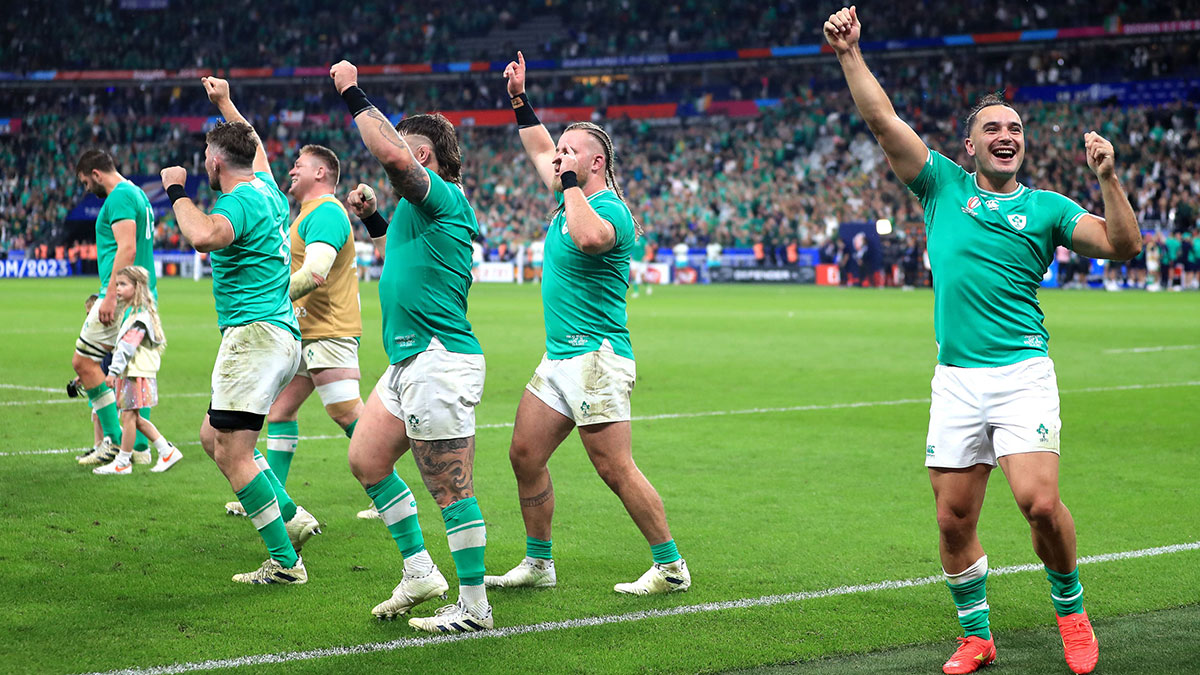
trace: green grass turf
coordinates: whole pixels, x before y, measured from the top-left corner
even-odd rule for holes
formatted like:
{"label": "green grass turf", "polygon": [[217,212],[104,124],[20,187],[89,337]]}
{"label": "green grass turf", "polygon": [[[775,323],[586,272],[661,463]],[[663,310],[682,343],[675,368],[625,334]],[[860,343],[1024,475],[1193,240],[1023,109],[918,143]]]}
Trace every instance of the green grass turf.
{"label": "green grass turf", "polygon": [[[1096,672],[1129,675],[1160,675],[1164,673],[1195,673],[1200,667],[1193,660],[1181,662],[1182,650],[1163,649],[1164,644],[1195,645],[1196,631],[1200,624],[1200,606],[1192,605],[1181,608],[1143,613],[1097,621],[1095,627],[1104,640]],[[854,655],[807,662],[735,671],[737,675],[834,675],[867,673],[905,675],[918,672],[931,672],[931,666],[945,660],[954,649],[952,645],[917,645],[862,655]],[[1061,652],[1060,637],[1053,627],[1015,631],[997,637],[998,658],[984,673],[991,675],[1018,673],[1022,675],[1057,675],[1068,672],[1063,661],[1050,657]]]}
{"label": "green grass turf", "polygon": [[[698,414],[634,422],[635,458],[664,498],[672,530],[694,576],[690,593],[641,599],[615,595],[611,584],[636,578],[650,563],[648,547],[571,437],[552,460],[558,505],[554,534],[558,589],[491,594],[498,628],[935,575],[939,571],[932,497],[923,465],[927,402],[715,416],[720,411],[927,399],[935,355],[931,293],[799,287],[660,287],[630,304],[630,324],[639,365],[634,415]],[[368,614],[400,578],[400,555],[380,524],[354,519],[367,500],[345,466],[345,439],[300,441],[288,491],[324,523],[325,532],[304,550],[311,583],[302,587],[246,587],[229,582],[230,574],[256,568],[266,554],[250,523],[223,515],[229,486],[195,442],[218,338],[208,284],[168,278],[160,284],[168,346],[154,420],[187,457],[166,475],[138,468],[130,479],[94,477],[68,454],[0,456],[0,638],[7,654],[0,671],[75,672],[161,665],[390,641],[415,636],[403,622],[378,623]],[[1080,556],[1200,541],[1198,421],[1200,350],[1108,354],[1107,349],[1200,344],[1200,294],[1057,292],[1042,295],[1062,394],[1063,440],[1062,492],[1078,523]],[[936,672],[959,630],[945,586],[934,584],[762,607],[716,611],[247,668],[251,672],[407,671],[470,672],[697,672],[791,663],[917,644],[931,644],[926,672]],[[523,535],[507,450],[516,403],[544,348],[537,287],[479,286],[472,291],[470,315],[488,359],[488,380],[479,416],[475,485],[489,529],[488,570],[501,573],[523,556]],[[0,385],[58,388],[71,377],[69,359],[93,280],[4,280],[0,316]],[[1082,567],[1088,609],[1100,627],[1130,614],[1200,603],[1200,550]],[[59,393],[0,387],[0,452],[82,447],[90,442],[86,406]],[[1001,635],[1047,626],[1053,617],[1043,574],[1026,572],[994,577],[989,593],[994,629]],[[981,532],[993,568],[1034,562],[1026,527],[999,472],[982,515]],[[454,584],[442,523],[407,457],[397,470],[416,491],[429,550]],[[384,369],[375,286],[364,286],[364,393]],[[1004,644],[1002,659],[1054,669],[1062,657],[1035,639]],[[338,434],[316,399],[301,412],[301,436]],[[1181,657],[1195,644],[1172,642],[1162,648]],[[1178,385],[1117,391],[1128,385]]]}

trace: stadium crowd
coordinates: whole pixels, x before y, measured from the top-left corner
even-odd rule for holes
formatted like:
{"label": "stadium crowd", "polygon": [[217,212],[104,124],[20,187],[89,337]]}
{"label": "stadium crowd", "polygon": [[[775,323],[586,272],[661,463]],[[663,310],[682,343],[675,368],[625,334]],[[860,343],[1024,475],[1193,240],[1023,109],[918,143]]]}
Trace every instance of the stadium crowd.
{"label": "stadium crowd", "polygon": [[[836,63],[814,62],[671,71],[638,69],[604,78],[569,77],[549,70],[531,77],[529,95],[538,107],[589,105],[602,115],[609,105],[676,101],[700,112],[712,100],[779,99],[756,118],[691,117],[667,124],[609,118],[627,191],[650,242],[667,249],[679,243],[744,248],[762,244],[768,258],[783,260],[786,246],[822,247],[839,222],[891,219],[900,233],[922,236],[920,206],[888,171],[882,155],[855,112]],[[200,137],[168,118],[212,115],[211,106],[196,86],[132,85],[0,90],[0,116],[22,117],[21,133],[0,137],[0,249],[34,249],[33,255],[54,255],[55,246],[70,245],[65,219],[82,194],[68,160],[92,145],[110,149],[126,175],[154,175],[164,166],[178,162],[203,175]],[[1118,162],[1144,228],[1192,231],[1200,198],[1200,124],[1195,99],[1164,106],[1125,106],[1085,103],[1018,103],[1029,129],[1030,154],[1022,179],[1031,185],[1058,191],[1097,211],[1100,197],[1083,160],[1081,134],[1092,128],[1114,140]],[[1099,81],[1194,77],[1200,74],[1200,42],[1157,40],[1131,46],[1120,59],[1105,58],[1105,42],[1079,42],[1026,51],[955,50],[942,53],[932,69],[927,56],[890,56],[875,65],[902,115],[934,147],[967,163],[960,139],[960,117],[977,96],[992,88],[1019,95],[1021,87]],[[276,178],[283,181],[299,147],[312,142],[336,149],[343,161],[343,191],[365,181],[388,195],[386,180],[346,122],[343,103],[321,77],[308,81],[236,86],[243,110],[264,136]],[[511,129],[460,126],[467,161],[464,184],[477,211],[489,249],[504,257],[541,235],[551,206],[524,169],[524,157]],[[497,73],[484,72],[444,78],[370,84],[368,92],[388,114],[446,110],[506,109],[510,102]],[[165,250],[188,247],[165,209],[156,224],[156,246]],[[302,111],[302,121],[286,118],[284,111]],[[215,196],[201,188],[200,199],[207,205]]]}
{"label": "stadium crowd", "polygon": [[[0,61],[9,70],[124,68],[139,69],[211,67],[314,66],[346,58],[359,64],[498,60],[495,50],[525,49],[530,58],[604,57],[631,54],[689,52],[817,43],[830,7],[800,0],[760,3],[749,0],[680,0],[668,3],[654,3],[545,0],[502,0],[486,3],[447,3],[429,7],[399,9],[391,3],[367,0],[342,11],[315,0],[290,0],[267,7],[247,0],[170,12],[167,2],[152,0],[89,2],[71,0],[52,3],[23,3],[0,22]],[[862,8],[876,18],[880,39],[926,37],[975,32],[1045,29],[1195,18],[1200,3],[1195,0],[1164,3],[1151,0],[1070,0],[1063,2],[1011,0],[977,3],[925,0],[917,5],[867,1]],[[531,19],[549,21],[555,32],[539,36],[537,45],[512,44],[510,35]],[[111,35],[128,36],[138,49],[111,49]],[[650,26],[670,27],[659,32]]]}

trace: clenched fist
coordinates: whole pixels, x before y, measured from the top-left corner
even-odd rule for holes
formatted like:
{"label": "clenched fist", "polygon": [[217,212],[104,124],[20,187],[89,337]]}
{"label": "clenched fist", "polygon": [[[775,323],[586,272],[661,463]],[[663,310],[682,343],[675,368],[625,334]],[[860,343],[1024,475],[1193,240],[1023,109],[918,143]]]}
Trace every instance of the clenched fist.
{"label": "clenched fist", "polygon": [[166,189],[173,185],[185,186],[188,172],[183,167],[177,166],[172,166],[163,169],[160,173],[163,188]]}
{"label": "clenched fist", "polygon": [[1115,170],[1115,155],[1112,143],[1095,132],[1090,131],[1084,134],[1087,163],[1099,179],[1107,179],[1113,177]]}
{"label": "clenched fist", "polygon": [[334,82],[335,87],[339,94],[351,87],[357,85],[357,68],[350,62],[343,60],[333,65],[330,70],[330,75]]}
{"label": "clenched fist", "polygon": [[858,19],[855,5],[840,10],[830,15],[823,28],[826,39],[836,54],[842,54],[857,46],[861,32],[861,26]]}
{"label": "clenched fist", "polygon": [[201,82],[205,89],[209,99],[212,103],[219,106],[222,102],[230,100],[230,90],[228,80],[210,76],[201,78]]}
{"label": "clenched fist", "polygon": [[370,186],[360,183],[355,189],[348,193],[346,202],[351,211],[361,220],[370,216],[377,211],[378,208],[374,191]]}

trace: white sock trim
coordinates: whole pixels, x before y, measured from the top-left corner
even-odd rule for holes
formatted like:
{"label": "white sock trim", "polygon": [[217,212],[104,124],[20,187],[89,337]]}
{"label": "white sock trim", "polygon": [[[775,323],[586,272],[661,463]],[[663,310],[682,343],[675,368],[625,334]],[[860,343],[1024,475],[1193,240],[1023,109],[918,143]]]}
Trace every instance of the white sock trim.
{"label": "white sock trim", "polygon": [[961,572],[955,574],[947,573],[943,567],[943,572],[948,582],[953,585],[959,585],[971,582],[979,579],[985,576],[988,570],[988,564],[987,555],[984,555],[967,568]]}

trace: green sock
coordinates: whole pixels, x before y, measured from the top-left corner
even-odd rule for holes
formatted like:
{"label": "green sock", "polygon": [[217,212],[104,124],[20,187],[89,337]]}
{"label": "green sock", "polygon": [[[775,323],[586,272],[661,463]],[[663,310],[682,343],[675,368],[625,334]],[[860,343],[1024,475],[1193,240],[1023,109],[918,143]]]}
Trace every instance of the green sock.
{"label": "green sock", "polygon": [[[136,433],[134,447],[134,451],[142,452],[149,450],[150,443],[143,433],[139,429]],[[139,416],[143,419],[150,421],[151,413],[152,408],[148,407],[139,408]]]}
{"label": "green sock", "polygon": [[268,422],[267,445],[266,459],[271,468],[281,485],[286,485],[291,463],[298,444],[298,421],[289,422]]}
{"label": "green sock", "polygon": [[352,438],[354,430],[356,426],[358,419],[352,421],[349,425],[344,428],[344,432],[347,438]]}
{"label": "green sock", "polygon": [[106,383],[102,383],[96,387],[87,391],[88,399],[100,421],[103,432],[115,445],[119,446],[122,441],[122,434],[119,421],[119,412],[116,405],[116,394]]}
{"label": "green sock", "polygon": [[445,522],[450,551],[455,564],[460,585],[467,586],[477,586],[483,584],[484,570],[484,555],[486,543],[486,527],[475,496],[452,503],[441,511]]}
{"label": "green sock", "polygon": [[526,541],[526,556],[532,558],[552,560],[552,540],[542,540],[532,537],[527,536]]}
{"label": "green sock", "polygon": [[976,636],[986,639],[991,639],[989,624],[989,606],[986,600],[987,556],[983,556],[965,571],[956,575],[947,575],[947,584],[957,609],[958,619],[964,631],[964,636]]}
{"label": "green sock", "polygon": [[1051,585],[1051,599],[1057,615],[1063,617],[1083,611],[1083,588],[1078,579],[1078,567],[1068,574],[1060,574],[1046,567],[1047,577]]}
{"label": "green sock", "polygon": [[365,489],[371,499],[404,558],[409,558],[425,550],[423,538],[418,519],[415,497],[401,478],[394,471],[378,483]]}
{"label": "green sock", "polygon": [[275,492],[266,472],[261,472],[243,488],[235,493],[267,546],[271,557],[287,569],[296,566],[298,557],[288,536]]}
{"label": "green sock", "polygon": [[274,492],[279,505],[280,512],[284,522],[288,522],[295,516],[296,510],[296,506],[294,502],[290,497],[282,484],[275,475],[269,464],[259,451],[255,450],[254,457],[255,462],[269,482]]}
{"label": "green sock", "polygon": [[675,562],[681,558],[676,545],[673,539],[669,541],[651,546],[652,557],[655,564],[669,564]]}

